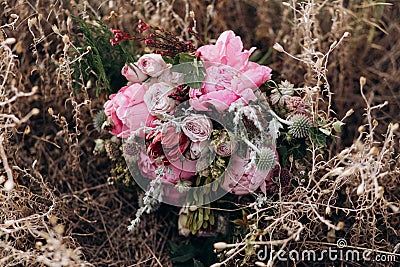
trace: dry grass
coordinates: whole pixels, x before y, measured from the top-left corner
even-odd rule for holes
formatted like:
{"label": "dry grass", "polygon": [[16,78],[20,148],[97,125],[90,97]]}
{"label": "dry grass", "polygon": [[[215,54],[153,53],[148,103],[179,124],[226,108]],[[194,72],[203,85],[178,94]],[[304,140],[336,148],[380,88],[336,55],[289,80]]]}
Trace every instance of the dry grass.
{"label": "dry grass", "polygon": [[[195,26],[202,38],[209,41],[226,29],[231,29],[243,37],[244,43],[260,47],[258,59],[268,63],[275,72],[274,79],[287,79],[301,88],[320,88],[319,94],[309,96],[314,103],[315,117],[342,118],[351,107],[355,112],[346,122],[342,138],[321,158],[315,150],[313,159],[302,163],[312,179],[306,180],[297,165],[292,168],[298,186],[293,193],[271,201],[268,207],[253,212],[253,219],[268,215],[268,224],[256,220],[256,228],[248,237],[261,236],[261,242],[278,241],[277,245],[292,248],[322,248],[341,236],[354,246],[391,252],[398,248],[400,223],[398,217],[400,163],[397,121],[400,107],[399,77],[400,41],[399,4],[393,0],[380,5],[373,1],[334,1],[310,0],[301,6],[300,1],[292,0],[287,7],[277,0],[199,1],[70,1],[36,1],[15,0],[0,2],[0,107],[0,153],[1,157],[0,184],[0,266],[171,266],[166,241],[177,237],[176,226],[169,226],[174,211],[163,211],[147,216],[135,232],[128,233],[126,228],[137,207],[137,193],[117,188],[107,182],[110,165],[107,159],[93,155],[94,140],[99,136],[91,123],[94,112],[101,108],[106,96],[97,97],[90,83],[82,80],[73,81],[71,64],[86,54],[70,53],[81,36],[70,16],[84,17],[93,15],[111,25],[106,19],[112,9],[118,12],[117,26],[128,31],[137,18],[179,33],[189,26]],[[271,50],[275,42],[280,43],[288,53],[300,59],[301,63],[284,54]],[[352,34],[330,53],[331,43],[339,40],[346,31]],[[248,246],[247,239],[237,241],[237,250]],[[366,82],[360,94],[360,76],[366,77]],[[243,260],[244,256],[239,253],[233,258]],[[357,267],[369,263],[351,263]],[[80,85],[77,93],[73,83]]]}

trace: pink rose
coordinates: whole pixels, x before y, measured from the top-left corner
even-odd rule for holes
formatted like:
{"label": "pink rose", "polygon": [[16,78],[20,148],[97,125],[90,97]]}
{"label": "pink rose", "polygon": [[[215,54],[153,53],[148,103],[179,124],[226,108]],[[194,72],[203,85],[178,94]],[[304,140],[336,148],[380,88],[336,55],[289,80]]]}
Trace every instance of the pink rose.
{"label": "pink rose", "polygon": [[215,45],[207,45],[200,47],[197,51],[203,61],[204,61],[206,70],[206,76],[202,86],[202,91],[190,92],[190,103],[194,109],[202,111],[208,111],[212,105],[219,111],[223,111],[229,108],[233,102],[240,101],[246,104],[250,101],[256,99],[253,91],[263,84],[266,81],[271,78],[271,69],[253,62],[249,62],[249,57],[255,48],[243,51],[243,45],[241,39],[231,31],[225,31],[218,39]]}
{"label": "pink rose", "polygon": [[[147,89],[148,88],[144,85],[136,83],[129,86],[122,87],[118,92],[118,93],[110,95],[109,99],[104,105],[105,112],[109,119],[113,124],[112,134],[122,138],[126,138],[130,136],[132,131],[136,131],[143,126],[141,125],[150,126],[155,118],[149,114],[146,104],[144,102],[144,95]],[[140,137],[144,137],[143,130],[137,135]]]}
{"label": "pink rose", "polygon": [[241,157],[237,155],[232,155],[231,157],[230,164],[224,176],[224,181],[221,187],[227,191],[233,194],[239,195],[243,195],[251,193],[261,187],[263,192],[265,193],[265,184],[271,174],[273,170],[263,171],[258,170],[253,164],[248,168],[250,152],[249,150],[246,157]]}
{"label": "pink rose", "polygon": [[155,116],[157,115],[161,115],[172,110],[175,106],[175,100],[167,96],[172,93],[174,89],[173,87],[165,83],[156,83],[151,85],[147,91],[144,96],[144,102],[146,103],[149,113]]}
{"label": "pink rose", "polygon": [[186,195],[186,192],[180,192],[176,189],[175,185],[168,184],[164,184],[163,186],[163,190],[162,197],[164,203],[164,201],[170,204],[178,206],[182,206],[184,204]]}
{"label": "pink rose", "polygon": [[157,54],[146,54],[139,58],[139,59],[137,63],[137,66],[143,73],[148,75],[152,77],[157,77],[162,74],[163,71],[168,67],[166,63],[164,61],[161,55]]}
{"label": "pink rose", "polygon": [[183,125],[182,129],[186,136],[193,142],[205,141],[206,140],[210,138],[212,130],[212,122],[207,116],[199,114],[191,114],[183,120]]}
{"label": "pink rose", "polygon": [[123,76],[125,76],[128,81],[132,83],[140,83],[146,80],[148,76],[141,71],[135,64],[127,64],[122,68],[121,72]]}

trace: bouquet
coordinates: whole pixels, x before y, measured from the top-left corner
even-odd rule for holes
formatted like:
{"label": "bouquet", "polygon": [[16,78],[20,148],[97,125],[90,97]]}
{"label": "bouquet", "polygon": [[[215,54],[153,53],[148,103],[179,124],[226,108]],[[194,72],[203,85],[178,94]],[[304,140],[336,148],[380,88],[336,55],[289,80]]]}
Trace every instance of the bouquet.
{"label": "bouquet", "polygon": [[[203,208],[228,195],[252,195],[262,199],[269,193],[280,188],[287,189],[290,183],[290,176],[287,170],[281,167],[277,145],[278,138],[286,131],[280,149],[284,148],[284,160],[293,155],[300,156],[283,145],[297,138],[302,143],[314,128],[312,120],[308,117],[306,105],[301,96],[295,96],[294,86],[285,80],[278,85],[271,81],[271,68],[248,60],[256,48],[244,49],[241,38],[232,31],[224,31],[214,44],[201,45],[197,48],[190,42],[183,42],[171,33],[160,28],[150,26],[141,21],[138,25],[139,36],[132,36],[119,30],[111,29],[113,36],[111,43],[116,46],[121,41],[133,39],[142,41],[155,52],[141,55],[135,62],[128,62],[122,69],[122,74],[128,82],[104,104],[101,127],[122,140],[121,151],[134,181],[145,191],[139,210],[129,229],[133,228],[144,212],[149,212],[160,202],[182,207],[184,221],[179,225],[193,234],[215,224],[213,211]],[[272,110],[271,105],[285,110],[286,120],[280,117]],[[189,29],[190,33],[196,36],[195,32]]]}

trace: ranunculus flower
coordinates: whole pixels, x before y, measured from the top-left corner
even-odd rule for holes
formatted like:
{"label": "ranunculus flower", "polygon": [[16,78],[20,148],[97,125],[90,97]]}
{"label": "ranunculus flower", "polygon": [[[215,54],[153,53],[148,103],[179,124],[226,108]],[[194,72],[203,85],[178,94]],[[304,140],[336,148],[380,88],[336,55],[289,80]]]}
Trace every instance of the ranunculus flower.
{"label": "ranunculus flower", "polygon": [[231,31],[225,31],[218,39],[215,45],[207,45],[200,47],[197,51],[204,63],[206,70],[206,76],[201,91],[193,88],[190,94],[190,103],[193,108],[200,111],[209,111],[211,106],[215,107],[219,111],[223,111],[229,108],[233,102],[240,101],[246,104],[252,100],[256,100],[253,90],[257,89],[260,86],[267,80],[271,78],[271,69],[253,62],[248,61],[250,55],[255,48],[243,51],[243,45],[241,39]]}
{"label": "ranunculus flower", "polygon": [[248,151],[246,157],[241,157],[237,155],[232,155],[230,160],[230,164],[227,169],[224,175],[224,181],[221,187],[227,191],[233,194],[239,195],[243,195],[251,193],[258,189],[261,186],[263,190],[262,190],[265,194],[265,183],[266,181],[272,173],[273,169],[266,171],[261,171],[256,168],[256,166],[252,165],[248,168],[250,152]]}
{"label": "ranunculus flower", "polygon": [[[144,95],[147,89],[146,85],[135,83],[131,85],[123,87],[115,94],[110,95],[109,99],[104,105],[105,112],[109,119],[113,124],[112,134],[122,138],[126,138],[130,136],[132,131],[136,131],[143,126],[141,125],[150,126],[155,118],[149,114],[146,104],[144,102]],[[143,130],[137,136],[144,137]]]}
{"label": "ranunculus flower", "polygon": [[183,125],[182,129],[186,136],[193,142],[198,142],[207,140],[211,136],[212,128],[212,122],[207,116],[199,114],[191,114],[183,120]]}
{"label": "ranunculus flower", "polygon": [[223,139],[227,139],[225,140],[224,140],[220,143],[218,145],[215,150],[216,154],[220,156],[225,157],[231,156],[236,149],[237,147],[237,143],[234,141],[226,137],[226,134],[224,134],[220,137]]}
{"label": "ranunculus flower", "polygon": [[156,83],[151,85],[147,91],[144,96],[144,102],[146,103],[148,111],[154,116],[162,114],[170,111],[174,108],[176,103],[174,99],[167,96],[172,93],[174,88],[166,83]]}
{"label": "ranunculus flower", "polygon": [[128,81],[134,83],[140,83],[146,80],[148,76],[141,71],[135,64],[127,64],[122,68],[121,72],[123,76],[125,76]]}
{"label": "ranunculus flower", "polygon": [[168,67],[166,63],[164,61],[161,55],[157,54],[146,54],[139,58],[139,59],[137,63],[137,66],[143,73],[148,75],[152,77],[157,77],[162,74],[163,71]]}

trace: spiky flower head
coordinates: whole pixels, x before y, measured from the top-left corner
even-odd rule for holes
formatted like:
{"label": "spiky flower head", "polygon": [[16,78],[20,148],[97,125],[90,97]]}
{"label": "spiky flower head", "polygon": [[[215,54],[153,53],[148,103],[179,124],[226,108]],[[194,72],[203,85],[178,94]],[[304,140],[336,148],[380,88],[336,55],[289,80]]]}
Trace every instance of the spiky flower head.
{"label": "spiky flower head", "polygon": [[303,138],[307,136],[309,132],[309,129],[313,126],[312,122],[310,118],[303,114],[296,114],[291,117],[289,121],[293,123],[289,126],[289,134],[296,138]]}
{"label": "spiky flower head", "polygon": [[268,171],[272,169],[276,164],[276,158],[275,151],[270,148],[262,148],[260,152],[260,153],[257,154],[256,164],[256,168],[261,171]]}
{"label": "spiky flower head", "polygon": [[97,131],[101,132],[104,128],[104,126],[108,119],[106,114],[105,114],[104,110],[100,110],[95,116],[93,120],[94,125]]}
{"label": "spiky flower head", "polygon": [[122,148],[123,156],[124,156],[126,160],[137,160],[139,159],[140,151],[140,147],[137,143],[128,141],[123,143]]}

